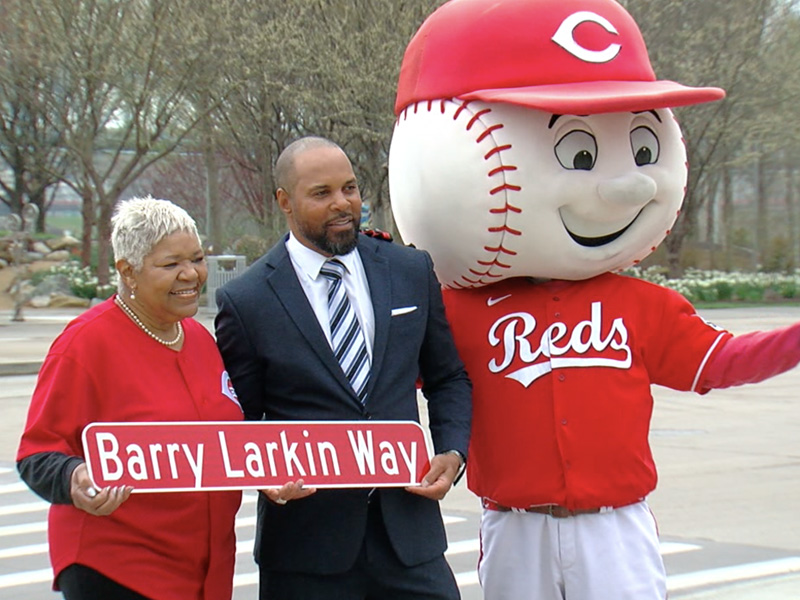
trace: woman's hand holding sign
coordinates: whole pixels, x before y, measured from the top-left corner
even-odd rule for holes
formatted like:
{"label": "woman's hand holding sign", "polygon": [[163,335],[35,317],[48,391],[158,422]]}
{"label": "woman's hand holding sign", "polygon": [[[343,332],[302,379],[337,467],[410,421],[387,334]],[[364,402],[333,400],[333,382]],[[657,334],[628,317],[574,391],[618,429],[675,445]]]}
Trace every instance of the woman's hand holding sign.
{"label": "woman's hand holding sign", "polygon": [[74,506],[94,516],[106,516],[110,514],[129,498],[133,489],[131,486],[123,486],[107,487],[99,491],[95,488],[84,462],[74,469],[71,476],[70,495]]}

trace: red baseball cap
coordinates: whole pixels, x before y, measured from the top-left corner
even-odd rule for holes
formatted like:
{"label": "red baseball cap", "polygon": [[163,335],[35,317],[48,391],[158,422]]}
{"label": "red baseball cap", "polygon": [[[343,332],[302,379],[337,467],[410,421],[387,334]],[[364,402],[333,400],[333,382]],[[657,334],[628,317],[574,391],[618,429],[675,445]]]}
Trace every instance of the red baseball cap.
{"label": "red baseball cap", "polygon": [[615,0],[450,0],[429,16],[409,43],[402,62],[395,108],[396,114],[413,102],[446,98],[472,99],[521,105],[555,113],[584,114],[645,110],[709,102],[723,98],[725,91],[712,87],[687,87],[672,81],[656,80],[641,33],[631,16]]}

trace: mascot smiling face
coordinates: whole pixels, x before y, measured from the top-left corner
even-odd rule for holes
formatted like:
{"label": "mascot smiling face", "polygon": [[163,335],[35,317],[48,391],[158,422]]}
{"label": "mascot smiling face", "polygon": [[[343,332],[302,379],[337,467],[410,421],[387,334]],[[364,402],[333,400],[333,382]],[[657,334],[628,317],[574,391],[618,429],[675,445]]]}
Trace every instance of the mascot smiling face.
{"label": "mascot smiling face", "polygon": [[409,44],[403,61],[396,105],[397,119],[390,152],[390,189],[395,220],[405,241],[431,252],[440,281],[449,288],[473,288],[515,276],[577,280],[633,266],[650,254],[667,235],[679,213],[687,180],[686,150],[670,107],[719,99],[725,94],[717,88],[691,88],[669,81],[656,81],[639,28],[621,6],[612,0],[451,0],[429,17]]}

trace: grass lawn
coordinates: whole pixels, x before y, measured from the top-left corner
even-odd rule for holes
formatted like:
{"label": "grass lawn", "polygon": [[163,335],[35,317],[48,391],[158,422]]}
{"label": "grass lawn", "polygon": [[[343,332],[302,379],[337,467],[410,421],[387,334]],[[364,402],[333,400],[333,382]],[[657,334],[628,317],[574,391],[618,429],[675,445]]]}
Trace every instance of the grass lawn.
{"label": "grass lawn", "polygon": [[79,212],[70,213],[64,212],[55,212],[53,213],[48,213],[46,219],[46,228],[48,232],[68,232],[74,237],[80,239],[82,227],[82,218]]}

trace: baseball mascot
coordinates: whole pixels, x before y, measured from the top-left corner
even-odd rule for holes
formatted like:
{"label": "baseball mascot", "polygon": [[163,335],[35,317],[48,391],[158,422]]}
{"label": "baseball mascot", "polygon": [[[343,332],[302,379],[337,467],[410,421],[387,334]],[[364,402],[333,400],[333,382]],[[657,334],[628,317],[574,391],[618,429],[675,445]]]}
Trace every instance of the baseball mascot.
{"label": "baseball mascot", "polygon": [[404,240],[432,253],[456,341],[474,384],[473,434],[468,461],[468,485],[483,501],[479,573],[486,600],[664,600],[666,578],[654,520],[644,499],[656,486],[656,470],[647,440],[652,408],[651,383],[696,392],[760,381],[795,366],[800,358],[800,327],[734,337],[704,321],[681,295],[664,287],[616,274],[646,257],[664,240],[680,211],[687,180],[686,149],[671,107],[721,100],[725,93],[718,88],[693,88],[655,78],[640,31],[630,15],[614,0],[452,0],[430,15],[410,42],[401,68],[389,165],[393,212]]}

